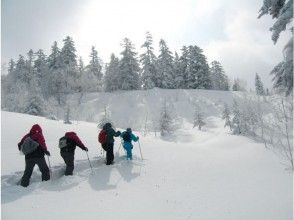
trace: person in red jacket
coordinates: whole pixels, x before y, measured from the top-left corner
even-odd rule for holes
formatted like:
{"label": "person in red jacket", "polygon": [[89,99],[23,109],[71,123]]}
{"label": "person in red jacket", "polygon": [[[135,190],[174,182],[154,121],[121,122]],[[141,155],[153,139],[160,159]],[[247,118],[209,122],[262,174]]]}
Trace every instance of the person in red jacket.
{"label": "person in red jacket", "polygon": [[79,138],[75,132],[66,132],[64,137],[60,138],[59,142],[60,152],[61,155],[66,165],[65,175],[73,175],[74,165],[74,157],[76,146],[80,147],[82,150],[87,151],[88,151],[88,148],[84,146],[84,145]]}
{"label": "person in red jacket", "polygon": [[30,137],[39,144],[39,145],[36,150],[30,153],[25,155],[25,170],[23,176],[21,180],[21,186],[26,187],[29,185],[30,179],[31,176],[35,165],[37,164],[42,174],[42,181],[46,181],[50,179],[50,173],[44,156],[46,155],[50,156],[50,152],[48,151],[42,131],[41,127],[37,124],[33,125],[29,133],[24,136],[18,144],[18,149],[21,150],[21,146],[26,138]]}

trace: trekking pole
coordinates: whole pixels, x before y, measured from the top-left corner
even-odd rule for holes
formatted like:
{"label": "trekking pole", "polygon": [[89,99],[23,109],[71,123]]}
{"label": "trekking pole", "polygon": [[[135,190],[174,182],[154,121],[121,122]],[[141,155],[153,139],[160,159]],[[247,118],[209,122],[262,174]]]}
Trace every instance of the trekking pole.
{"label": "trekking pole", "polygon": [[141,150],[140,141],[138,139],[139,148],[142,161],[143,160],[142,151]]}
{"label": "trekking pole", "polygon": [[49,171],[52,177],[52,172],[50,160],[48,154],[47,156],[49,168]]}
{"label": "trekking pole", "polygon": [[86,151],[87,156],[90,167],[93,173],[93,169],[88,155],[88,152]]}

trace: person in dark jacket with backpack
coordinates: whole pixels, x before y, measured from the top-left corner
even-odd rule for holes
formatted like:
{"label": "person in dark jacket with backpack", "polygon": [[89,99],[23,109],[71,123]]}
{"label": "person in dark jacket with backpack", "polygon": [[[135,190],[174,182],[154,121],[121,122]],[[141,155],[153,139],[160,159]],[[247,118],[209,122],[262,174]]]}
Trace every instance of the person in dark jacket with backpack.
{"label": "person in dark jacket with backpack", "polygon": [[103,127],[104,132],[105,130],[106,138],[104,143],[102,143],[102,147],[106,152],[106,165],[110,165],[113,164],[114,156],[113,151],[114,141],[114,137],[116,137],[120,136],[121,132],[119,131],[116,132],[112,127],[111,123],[106,123]]}
{"label": "person in dark jacket with backpack", "polygon": [[26,154],[25,157],[25,169],[20,185],[26,188],[29,184],[31,176],[35,165],[37,164],[42,174],[42,181],[46,181],[50,179],[50,173],[44,155],[50,156],[50,152],[48,151],[42,131],[41,127],[37,124],[34,125],[33,125],[29,133],[24,136],[18,144],[18,148],[21,152],[22,150],[23,144],[29,140],[27,139],[31,139],[33,142],[37,143],[37,148],[35,149],[31,152]]}
{"label": "person in dark jacket with backpack", "polygon": [[137,142],[139,139],[139,137],[134,135],[132,132],[131,128],[127,128],[126,131],[122,132],[121,136],[123,140],[123,146],[127,153],[127,160],[132,160],[132,150],[133,148],[132,141]]}
{"label": "person in dark jacket with backpack", "polygon": [[66,165],[65,175],[67,176],[69,175],[73,175],[74,165],[74,157],[76,146],[80,147],[82,150],[87,151],[88,151],[88,148],[82,143],[80,139],[75,132],[66,132],[64,137],[60,138],[59,142],[60,152],[61,155]]}

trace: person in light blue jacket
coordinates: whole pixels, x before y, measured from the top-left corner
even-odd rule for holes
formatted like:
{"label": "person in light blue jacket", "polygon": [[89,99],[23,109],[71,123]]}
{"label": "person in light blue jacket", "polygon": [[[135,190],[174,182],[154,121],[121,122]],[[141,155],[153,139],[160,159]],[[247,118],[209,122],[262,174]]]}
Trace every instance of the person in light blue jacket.
{"label": "person in light blue jacket", "polygon": [[127,128],[126,131],[123,132],[122,131],[121,136],[123,140],[123,146],[127,153],[127,160],[132,160],[132,150],[133,148],[132,141],[137,142],[139,139],[139,137],[134,135],[132,132],[131,128]]}

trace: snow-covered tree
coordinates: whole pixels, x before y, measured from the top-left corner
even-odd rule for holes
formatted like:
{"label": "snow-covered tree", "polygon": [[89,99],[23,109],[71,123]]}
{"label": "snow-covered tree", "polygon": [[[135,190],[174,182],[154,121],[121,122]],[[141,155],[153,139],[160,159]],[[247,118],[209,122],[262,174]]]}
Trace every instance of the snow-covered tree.
{"label": "snow-covered tree", "polygon": [[77,59],[76,50],[73,39],[69,36],[67,36],[63,41],[64,44],[62,48],[60,53],[61,57],[62,60],[65,65],[68,65],[76,67],[77,65]]}
{"label": "snow-covered tree", "polygon": [[42,95],[40,87],[38,86],[38,82],[36,78],[34,78],[30,83],[31,85],[29,89],[28,97],[27,98],[25,102],[25,104],[24,113],[32,115],[43,116],[47,115],[46,114],[46,107],[45,102]]}
{"label": "snow-covered tree", "polygon": [[175,88],[174,77],[174,69],[172,52],[169,49],[166,43],[162,38],[159,43],[160,52],[158,58],[157,64],[158,72],[158,78],[156,84],[158,87],[163,88],[169,88],[167,89]]}
{"label": "snow-covered tree", "polygon": [[265,95],[264,87],[259,75],[256,73],[255,80],[255,90],[257,95]]}
{"label": "snow-covered tree", "polygon": [[185,87],[189,89],[210,89],[211,87],[211,80],[209,70],[209,66],[207,62],[206,58],[203,54],[203,51],[197,46],[189,46],[188,49],[188,61],[186,71],[185,83]]}
{"label": "snow-covered tree", "polygon": [[44,97],[48,97],[49,92],[50,93],[48,85],[49,84],[48,79],[49,70],[48,69],[47,58],[43,51],[44,50],[38,50],[36,53],[36,59],[34,62],[35,77],[34,77],[37,81],[37,85],[40,86],[42,94]]}
{"label": "snow-covered tree", "polygon": [[182,88],[183,88],[183,83],[184,81],[182,69],[181,62],[180,58],[177,52],[175,52],[174,63],[174,69],[175,81],[174,79],[175,83],[175,88],[179,89]]}
{"label": "snow-covered tree", "polygon": [[233,91],[246,91],[246,83],[245,81],[238,78],[233,80],[235,81],[234,82],[232,88]]}
{"label": "snow-covered tree", "polygon": [[72,122],[70,120],[70,109],[69,105],[67,105],[65,110],[64,117],[64,124],[72,124]]}
{"label": "snow-covered tree", "polygon": [[214,61],[211,63],[210,72],[212,84],[212,88],[215,90],[224,90],[228,91],[229,89],[229,85],[228,78],[225,73],[222,66],[221,65],[218,61]]}
{"label": "snow-covered tree", "polygon": [[225,121],[225,123],[224,127],[229,126],[230,130],[232,130],[232,127],[231,114],[230,110],[226,102],[224,105],[224,108],[222,114],[222,119],[226,120]]}
{"label": "snow-covered tree", "polygon": [[[293,0],[263,0],[263,5],[260,10],[259,18],[266,14],[270,14],[275,21],[273,25],[270,29],[272,33],[272,39],[275,45],[281,33],[281,32],[286,30],[287,26],[289,26],[289,29],[293,32]],[[291,38],[285,46],[283,52],[284,56],[284,60],[277,65],[272,71],[271,74],[274,75],[273,81],[274,83],[274,88],[284,92],[287,95],[291,94],[293,90],[293,34],[292,34]]]}
{"label": "snow-covered tree", "polygon": [[60,52],[60,56],[62,63],[62,71],[63,77],[62,75],[63,83],[62,81],[64,89],[63,87],[64,94],[65,96],[71,92],[76,91],[78,90],[77,86],[78,76],[78,68],[76,50],[73,39],[68,36],[63,40],[64,44]]}
{"label": "snow-covered tree", "polygon": [[110,63],[107,64],[106,67],[105,75],[104,80],[104,90],[107,92],[111,92],[119,89],[120,87],[119,82],[120,84],[119,73],[119,59],[113,54],[112,53]]}
{"label": "snow-covered tree", "polygon": [[105,124],[108,123],[112,123],[111,117],[109,112],[106,105],[105,107],[104,105],[104,111],[102,115],[99,120],[98,124],[98,128],[102,129]]}
{"label": "snow-covered tree", "polygon": [[236,134],[241,134],[241,117],[240,106],[238,104],[236,100],[234,100],[233,105],[233,114],[232,123],[233,133]]}
{"label": "snow-covered tree", "polygon": [[164,100],[161,110],[160,115],[159,124],[159,128],[161,136],[165,136],[173,134],[173,133],[175,129],[175,123],[173,118],[172,115],[171,109],[170,109],[166,100]]}
{"label": "snow-covered tree", "polygon": [[195,108],[193,122],[193,128],[197,126],[200,131],[202,127],[206,124],[204,120],[204,116],[199,107],[197,105]]}
{"label": "snow-covered tree", "polygon": [[124,49],[121,53],[122,54],[122,58],[119,63],[119,89],[124,90],[135,90],[140,89],[140,82],[139,73],[140,69],[139,64],[136,57],[137,53],[136,54],[134,46],[132,43],[127,37],[123,41],[122,45]]}
{"label": "snow-covered tree", "polygon": [[140,56],[140,61],[142,65],[141,74],[141,78],[144,90],[145,89],[151,89],[155,87],[156,86],[155,82],[156,82],[157,73],[156,64],[156,57],[154,54],[153,41],[152,36],[148,31],[146,34],[146,39],[144,43],[144,44],[140,47],[145,48],[145,52]]}
{"label": "snow-covered tree", "polygon": [[98,80],[101,80],[102,76],[102,62],[100,58],[98,57],[98,53],[94,46],[92,46],[91,51],[89,65],[87,67],[89,70],[90,71],[96,76]]}

